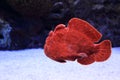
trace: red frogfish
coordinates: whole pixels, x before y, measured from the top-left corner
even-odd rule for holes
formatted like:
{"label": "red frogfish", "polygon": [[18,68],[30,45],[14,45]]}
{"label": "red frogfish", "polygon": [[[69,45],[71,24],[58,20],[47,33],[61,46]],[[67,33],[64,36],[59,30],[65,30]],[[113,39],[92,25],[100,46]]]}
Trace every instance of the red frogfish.
{"label": "red frogfish", "polygon": [[94,27],[87,22],[78,18],[72,18],[68,23],[67,27],[63,24],[58,24],[54,30],[55,31],[50,31],[49,35],[46,40],[44,47],[44,49],[45,55],[55,61],[63,63],[67,61],[73,61],[77,60],[77,62],[81,64],[86,65],[96,62],[100,62],[105,61],[110,57],[111,53],[111,41],[109,40],[105,40],[99,43],[97,42],[101,39],[102,35],[101,33],[97,31]]}

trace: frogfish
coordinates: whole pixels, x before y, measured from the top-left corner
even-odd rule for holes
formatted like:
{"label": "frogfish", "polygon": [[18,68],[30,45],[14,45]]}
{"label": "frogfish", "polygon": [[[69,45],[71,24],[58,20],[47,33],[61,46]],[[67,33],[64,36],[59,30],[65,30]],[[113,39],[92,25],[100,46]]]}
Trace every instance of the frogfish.
{"label": "frogfish", "polygon": [[63,24],[62,24],[57,25],[54,31],[50,31],[48,37],[47,37],[45,42],[44,49],[45,55],[53,60],[57,61],[58,62],[65,63],[67,61],[73,61],[77,60],[77,62],[83,65],[87,65],[91,64],[95,62],[101,62],[105,61],[110,57],[111,53],[111,41],[109,40],[105,40],[100,42],[100,40],[102,36],[102,34],[90,24],[84,20],[77,18],[73,18],[69,20],[67,27]]}

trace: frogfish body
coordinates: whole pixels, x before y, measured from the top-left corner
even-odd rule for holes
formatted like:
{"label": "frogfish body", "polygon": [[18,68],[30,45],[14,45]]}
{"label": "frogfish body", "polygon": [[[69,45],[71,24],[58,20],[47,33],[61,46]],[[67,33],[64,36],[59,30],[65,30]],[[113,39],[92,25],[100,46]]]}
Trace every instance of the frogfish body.
{"label": "frogfish body", "polygon": [[77,60],[77,62],[81,64],[86,65],[90,64],[96,61],[97,62],[101,62],[106,60],[110,57],[111,53],[111,44],[110,40],[105,40],[98,44],[95,43],[97,42],[101,39],[102,35],[91,25],[87,22],[83,20],[76,18],[72,18],[68,23],[68,24],[67,28],[64,24],[60,24],[56,26],[55,30],[50,32],[49,35],[46,40],[44,47],[44,51],[46,55],[47,56],[52,59],[56,61],[60,62],[62,63],[67,61],[65,60],[73,61]]}

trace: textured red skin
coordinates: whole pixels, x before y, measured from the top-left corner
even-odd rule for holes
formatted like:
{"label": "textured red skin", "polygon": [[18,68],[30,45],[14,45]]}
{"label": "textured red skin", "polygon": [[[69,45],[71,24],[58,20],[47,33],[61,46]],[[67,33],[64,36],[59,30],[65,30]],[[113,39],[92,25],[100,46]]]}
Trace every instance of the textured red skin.
{"label": "textured red skin", "polygon": [[72,18],[69,22],[67,27],[66,28],[64,24],[60,24],[56,26],[55,30],[50,32],[48,38],[47,36],[46,42],[44,47],[44,51],[46,55],[47,56],[52,59],[59,62],[66,62],[66,60],[75,61],[77,58],[77,62],[81,64],[86,65],[90,64],[96,61],[99,62],[107,60],[110,57],[111,53],[111,42],[109,40],[105,40],[98,44],[95,44],[95,42],[98,42],[102,36],[94,27],[87,22],[83,20],[76,18]]}

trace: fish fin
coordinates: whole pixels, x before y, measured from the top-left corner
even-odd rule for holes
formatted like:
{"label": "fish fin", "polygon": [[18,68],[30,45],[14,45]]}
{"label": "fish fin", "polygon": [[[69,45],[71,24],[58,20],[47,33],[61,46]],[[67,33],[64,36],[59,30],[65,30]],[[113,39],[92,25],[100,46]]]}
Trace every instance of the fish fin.
{"label": "fish fin", "polygon": [[97,53],[93,54],[96,56],[94,57],[96,62],[99,62],[107,60],[110,56],[111,54],[111,41],[107,40],[102,41],[100,44],[96,44],[95,48],[98,50]]}
{"label": "fish fin", "polygon": [[62,63],[66,63],[66,61],[61,59],[53,59],[56,61]]}
{"label": "fish fin", "polygon": [[57,31],[65,28],[65,25],[64,24],[61,24],[57,25],[54,31],[55,33]]}
{"label": "fish fin", "polygon": [[69,21],[68,26],[70,29],[74,29],[84,34],[89,38],[90,38],[90,40],[94,42],[98,42],[102,36],[100,32],[99,32],[91,25],[87,22],[81,19],[75,18],[73,18]]}
{"label": "fish fin", "polygon": [[88,65],[93,63],[94,61],[95,63],[94,56],[95,55],[90,55],[90,56],[82,58],[77,58],[77,62],[84,65]]}
{"label": "fish fin", "polygon": [[84,58],[89,56],[85,53],[80,53],[76,55],[78,55],[78,57]]}
{"label": "fish fin", "polygon": [[52,36],[53,35],[53,31],[50,31],[49,34],[49,36]]}

